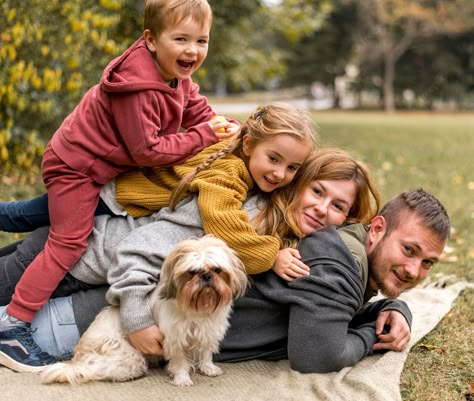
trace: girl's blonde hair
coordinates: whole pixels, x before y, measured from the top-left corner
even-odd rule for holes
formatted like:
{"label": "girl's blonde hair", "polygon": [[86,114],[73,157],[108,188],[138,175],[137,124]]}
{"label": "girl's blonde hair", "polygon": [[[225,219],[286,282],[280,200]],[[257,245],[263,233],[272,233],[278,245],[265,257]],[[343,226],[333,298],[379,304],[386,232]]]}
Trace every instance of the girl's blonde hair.
{"label": "girl's blonde hair", "polygon": [[145,0],[144,5],[144,30],[149,29],[153,36],[160,35],[163,30],[168,26],[176,25],[188,17],[202,26],[208,25],[210,27],[212,23],[212,10],[207,0]]}
{"label": "girl's blonde hair", "polygon": [[198,173],[210,167],[215,160],[223,158],[230,154],[234,154],[240,157],[242,156],[242,150],[243,138],[246,134],[250,141],[250,146],[255,146],[259,143],[270,140],[277,135],[288,135],[300,141],[308,142],[309,147],[314,147],[316,142],[316,136],[311,119],[303,112],[285,103],[273,103],[265,106],[261,106],[241,125],[240,130],[235,139],[230,142],[229,145],[212,155],[187,176],[183,177],[174,190],[170,202],[170,207],[172,211],[180,201],[189,194],[189,185]]}
{"label": "girl's blonde hair", "polygon": [[368,224],[377,214],[380,208],[381,197],[368,167],[362,162],[355,159],[348,153],[340,149],[325,148],[312,152],[299,172],[299,176],[295,177],[294,181],[287,186],[269,194],[264,194],[264,204],[252,220],[252,224],[259,234],[272,235],[280,239],[282,247],[296,247],[298,239],[305,235],[299,227],[297,212],[301,197],[307,187],[315,180],[352,180],[356,185],[356,197],[346,219],[346,223],[359,223]]}

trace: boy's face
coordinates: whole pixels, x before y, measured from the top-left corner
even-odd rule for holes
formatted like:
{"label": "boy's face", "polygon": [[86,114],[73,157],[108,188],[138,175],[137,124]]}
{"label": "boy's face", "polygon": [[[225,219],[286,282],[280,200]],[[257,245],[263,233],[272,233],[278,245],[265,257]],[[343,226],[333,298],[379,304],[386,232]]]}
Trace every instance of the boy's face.
{"label": "boy's face", "polygon": [[193,73],[199,68],[207,56],[208,48],[210,26],[207,24],[202,25],[190,18],[186,18],[177,24],[166,27],[159,36],[154,36],[146,29],[144,36],[150,51],[154,53],[154,56],[157,62],[159,71],[164,81],[168,83],[175,78],[184,80],[190,78]]}

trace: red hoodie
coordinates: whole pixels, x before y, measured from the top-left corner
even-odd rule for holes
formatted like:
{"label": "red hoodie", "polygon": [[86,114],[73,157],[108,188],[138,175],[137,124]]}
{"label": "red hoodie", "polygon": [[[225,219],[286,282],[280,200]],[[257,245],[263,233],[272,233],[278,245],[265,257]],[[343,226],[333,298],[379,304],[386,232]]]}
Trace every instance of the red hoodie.
{"label": "red hoodie", "polygon": [[[191,79],[179,80],[176,88],[172,88],[163,82],[153,58],[146,46],[144,40],[141,38],[119,57],[111,61],[104,71],[100,83],[90,89],[70,115],[65,119],[52,138],[51,145],[56,154],[70,167],[89,176],[98,183],[105,184],[118,174],[134,166],[165,166],[178,164],[193,156],[206,147],[217,142],[217,137],[206,122],[215,114],[204,96],[199,94],[199,87]],[[177,134],[182,126],[187,131]]]}

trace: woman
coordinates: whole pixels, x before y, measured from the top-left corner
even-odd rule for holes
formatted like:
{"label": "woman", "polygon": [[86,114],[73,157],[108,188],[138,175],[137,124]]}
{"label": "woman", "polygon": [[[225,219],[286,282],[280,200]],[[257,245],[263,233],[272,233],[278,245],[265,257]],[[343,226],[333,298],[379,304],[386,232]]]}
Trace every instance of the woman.
{"label": "woman", "polygon": [[[182,239],[204,235],[195,197],[189,198],[173,212],[166,208],[150,217],[140,219],[99,217],[88,250],[71,272],[75,278],[93,285],[103,284],[102,272],[97,275],[97,268],[102,265],[106,271],[111,264],[122,264],[115,277],[107,277],[112,284],[107,293],[107,300],[113,304],[120,304],[123,316],[122,323],[135,347],[145,353],[158,353],[160,334],[146,310],[146,296],[157,283],[151,279],[151,268],[155,271],[172,247]],[[369,223],[379,210],[379,196],[369,172],[365,166],[340,150],[324,149],[314,153],[302,170],[298,179],[293,185],[271,194],[266,199],[251,197],[246,200],[245,207],[257,232],[277,236],[288,249],[288,262],[279,267],[283,271],[291,272],[289,265],[297,263],[299,256],[295,246],[299,238],[311,232],[346,222]],[[73,294],[69,297],[52,300],[34,322],[33,327],[42,327],[36,333],[42,333],[36,340],[44,350],[61,358],[69,357],[78,338],[104,304],[105,287]],[[11,271],[3,267],[14,259],[28,260],[28,253],[33,254],[40,250],[47,235],[45,230],[37,231],[28,239],[23,242],[14,254],[0,258],[0,272]],[[63,315],[67,315],[66,324],[59,322]],[[140,296],[136,292],[138,282]],[[62,294],[60,285],[57,295]],[[287,276],[290,281],[296,277]]]}

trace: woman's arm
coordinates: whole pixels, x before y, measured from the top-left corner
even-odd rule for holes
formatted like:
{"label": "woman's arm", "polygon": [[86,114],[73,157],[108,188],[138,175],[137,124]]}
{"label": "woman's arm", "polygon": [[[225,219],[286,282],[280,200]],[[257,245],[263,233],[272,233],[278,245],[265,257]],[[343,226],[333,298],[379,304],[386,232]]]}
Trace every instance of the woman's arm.
{"label": "woman's arm", "polygon": [[106,298],[111,304],[120,305],[121,322],[126,332],[133,332],[155,324],[147,298],[150,292],[155,288],[163,261],[176,244],[182,240],[192,237],[202,237],[204,234],[197,204],[195,197],[190,197],[181,203],[179,207],[173,212],[166,207],[152,217],[157,220],[135,230],[121,241],[113,250],[114,257],[109,266],[107,281],[111,286]]}

